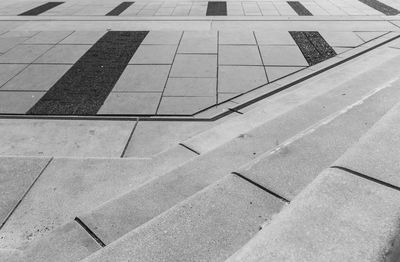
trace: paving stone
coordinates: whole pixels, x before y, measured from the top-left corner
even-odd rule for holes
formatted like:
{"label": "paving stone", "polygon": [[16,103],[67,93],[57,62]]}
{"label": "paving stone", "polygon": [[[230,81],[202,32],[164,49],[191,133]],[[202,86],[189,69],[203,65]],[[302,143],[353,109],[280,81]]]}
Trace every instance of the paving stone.
{"label": "paving stone", "polygon": [[261,56],[260,58],[260,53],[257,46],[232,45],[221,45],[219,48],[218,61],[220,65],[262,65]]}
{"label": "paving stone", "polygon": [[18,45],[4,54],[0,56],[0,63],[31,63],[34,61],[52,47],[51,45]]}
{"label": "paving stone", "polygon": [[270,82],[286,76],[293,73],[298,71],[304,68],[305,67],[266,67],[266,68],[268,79]]}
{"label": "paving stone", "polygon": [[181,54],[177,54],[169,77],[205,77],[212,78],[217,76],[217,55],[205,55]]}
{"label": "paving stone", "polygon": [[205,96],[216,97],[216,78],[169,78],[164,92],[164,96]]}
{"label": "paving stone", "polygon": [[53,8],[54,8],[59,5],[65,3],[63,2],[47,2],[47,3],[40,5],[32,9],[18,15],[25,16],[36,16]]}
{"label": "paving stone", "polygon": [[250,90],[259,86],[267,83],[266,75],[263,66],[220,66],[218,76],[218,92],[229,92],[233,93],[240,92],[244,92]]}
{"label": "paving stone", "polygon": [[123,92],[119,93],[111,92],[98,112],[98,114],[111,114],[122,115],[139,114],[152,115],[156,113],[157,107],[161,97],[161,93],[137,93],[129,92],[130,93]]}
{"label": "paving stone", "polygon": [[128,65],[124,71],[112,91],[122,91],[127,92],[134,91],[153,91],[162,92],[165,86],[170,68],[170,65]]}
{"label": "paving stone", "polygon": [[341,54],[348,51],[352,50],[354,48],[342,47],[333,47],[334,51],[338,54]]}
{"label": "paving stone", "polygon": [[39,241],[33,243],[29,248],[24,251],[24,260],[28,260],[33,262],[54,261],[66,262],[73,261],[78,261],[101,249],[101,246],[77,223],[74,221],[56,229],[50,234]]}
{"label": "paving stone", "polygon": [[0,36],[0,53],[5,53],[16,46],[17,45],[22,43],[28,39],[30,38],[26,37],[4,37]]}
{"label": "paving stone", "polygon": [[91,47],[90,45],[57,45],[51,49],[38,59],[34,62],[37,63],[52,63],[61,64],[59,63],[68,64],[73,64],[77,62]]}
{"label": "paving stone", "polygon": [[136,52],[129,63],[130,64],[172,64],[175,54],[177,47],[176,45],[141,45]]}
{"label": "paving stone", "polygon": [[239,32],[231,31],[220,31],[219,34],[219,44],[222,45],[228,44],[233,45],[256,45],[256,43],[253,32],[249,31],[237,31]]}
{"label": "paving stone", "polygon": [[47,65],[31,64],[20,73],[2,87],[1,90],[7,90],[30,91],[46,91],[50,89],[62,75],[64,75],[70,67],[69,65]]}
{"label": "paving stone", "polygon": [[6,219],[17,205],[24,195],[40,174],[51,158],[41,158],[9,157],[0,157],[0,197],[1,201],[0,208],[0,225],[4,224]]}
{"label": "paving stone", "polygon": [[254,33],[256,37],[258,45],[295,45],[295,43],[293,39],[287,31],[255,31]]}
{"label": "paving stone", "polygon": [[211,106],[216,103],[216,97],[168,97],[164,96],[161,101],[159,109],[158,108],[157,114],[168,115],[191,115],[201,110]]}
{"label": "paving stone", "polygon": [[24,42],[24,44],[56,44],[63,40],[65,38],[73,32],[67,31],[44,31],[37,34]]}
{"label": "paving stone", "polygon": [[332,165],[344,167],[381,181],[400,187],[400,181],[397,174],[400,168],[397,160],[398,150],[398,145],[400,141],[398,137],[399,123],[400,123],[398,113],[400,109],[400,105],[396,105],[393,109],[388,112],[366,135],[362,137],[357,145],[349,149],[341,158]]}
{"label": "paving stone", "polygon": [[331,169],[324,172],[293,201],[285,208],[248,243],[227,261],[231,262],[236,261],[305,261],[309,262],[318,261],[379,261],[389,253],[394,240],[398,235],[399,229],[398,222],[400,211],[397,204],[400,200],[400,194],[395,190],[341,171]]}
{"label": "paving stone", "polygon": [[24,69],[27,65],[17,64],[2,64],[4,65],[0,65],[0,87],[4,85],[6,83],[16,75]]}
{"label": "paving stone", "polygon": [[108,13],[105,15],[110,16],[117,16],[124,12],[125,10],[131,6],[134,2],[123,2],[117,6],[112,10]]}
{"label": "paving stone", "polygon": [[209,128],[212,123],[206,122],[185,122],[179,121],[175,122],[163,121],[162,122],[156,121],[140,121],[136,127],[130,142],[125,153],[125,157],[150,157],[156,154],[158,154],[179,143]]}
{"label": "paving stone", "polygon": [[209,1],[208,4],[206,16],[226,16],[227,14],[227,5],[226,1]]}
{"label": "paving stone", "polygon": [[1,38],[20,38],[18,37],[28,38],[32,37],[40,32],[38,31],[31,31],[33,30],[25,31],[21,31],[17,30],[19,31],[9,31],[6,33],[1,35]]}
{"label": "paving stone", "polygon": [[[346,112],[338,116],[330,122],[321,125],[312,132],[304,135],[291,143],[283,146],[275,152],[265,156],[252,166],[248,166],[245,170],[238,172],[255,182],[290,200],[294,199],[320,172],[332,165],[333,162],[344,154],[348,148],[357,144],[358,140],[388,111],[391,106],[397,103],[397,98],[400,93],[394,85],[383,90],[365,100],[361,100],[359,104]],[[318,102],[322,111],[326,104],[336,101],[345,100],[349,97],[354,96],[355,88],[358,84],[349,84],[349,86],[341,92],[326,99]],[[298,116],[301,117],[307,117],[306,113]],[[376,86],[376,82],[370,86]]]}
{"label": "paving stone", "polygon": [[225,93],[219,92],[218,95],[218,103],[219,103],[229,100],[234,97],[240,94],[241,93]]}
{"label": "paving stone", "polygon": [[269,66],[279,65],[282,66],[309,66],[306,60],[297,46],[260,46],[260,51],[263,59],[264,65]]}
{"label": "paving stone", "polygon": [[178,45],[182,36],[182,32],[180,31],[150,31],[149,33],[143,41],[142,44],[167,45]]}
{"label": "paving stone", "polygon": [[387,33],[388,32],[355,32],[363,41],[367,42],[379,37]]}
{"label": "paving stone", "polygon": [[278,211],[284,203],[266,192],[235,176],[229,176],[196,195],[144,226],[130,233],[115,243],[90,257],[85,261],[106,261],[111,259],[124,260],[129,259],[141,261],[185,261],[189,260],[206,261],[222,261],[242,245],[248,241],[250,237],[258,231],[259,224],[266,220],[270,220],[272,215]]}
{"label": "paving stone", "polygon": [[323,37],[331,46],[348,47],[355,47],[360,45],[364,43],[363,42],[354,32],[343,32],[325,31],[321,31],[320,33]]}
{"label": "paving stone", "polygon": [[59,43],[61,44],[93,44],[97,42],[106,32],[104,31],[75,31],[70,35],[66,38]]}
{"label": "paving stone", "polygon": [[25,114],[33,105],[39,101],[39,99],[45,95],[45,92],[32,92],[26,91],[22,92],[12,91],[0,91],[0,113],[5,114]]}
{"label": "paving stone", "polygon": [[205,32],[202,31],[198,32],[185,31],[178,49],[178,53],[200,53],[217,54],[217,32],[213,31]]}
{"label": "paving stone", "polygon": [[301,2],[297,1],[287,1],[287,2],[296,13],[300,16],[312,16],[312,14]]}
{"label": "paving stone", "polygon": [[78,215],[96,207],[108,200],[133,189],[141,185],[151,178],[145,170],[149,165],[148,160],[122,159],[89,158],[55,158],[43,173],[10,218],[0,233],[2,240],[2,245],[19,248],[24,247],[34,240],[46,235],[54,229],[72,220]]}
{"label": "paving stone", "polygon": [[0,154],[5,155],[32,156],[62,156],[81,157],[85,156],[90,157],[119,157],[121,154],[131,132],[133,127],[133,122],[103,121],[92,121],[88,122],[82,121],[70,121],[66,120],[60,121],[30,120],[3,119],[0,122]]}

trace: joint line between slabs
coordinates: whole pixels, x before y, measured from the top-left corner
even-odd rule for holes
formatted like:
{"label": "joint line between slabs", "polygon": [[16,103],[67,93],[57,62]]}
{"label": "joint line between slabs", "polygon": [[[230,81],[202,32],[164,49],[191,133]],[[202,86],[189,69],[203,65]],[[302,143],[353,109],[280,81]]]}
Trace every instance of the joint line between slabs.
{"label": "joint line between slabs", "polygon": [[339,166],[332,166],[329,168],[338,169],[344,171],[351,174],[362,178],[390,188],[395,190],[400,191],[400,187],[399,187],[383,181],[369,176],[353,170],[345,167]]}
{"label": "joint line between slabs", "polygon": [[267,83],[268,85],[269,81],[268,74],[267,75],[266,67],[264,63],[260,48],[260,46],[259,46],[257,38],[254,31],[253,32],[253,36],[256,42],[257,47],[259,52],[259,54],[263,67],[266,77]]}
{"label": "joint line between slabs", "polygon": [[200,155],[200,153],[186,145],[182,143],[177,144],[189,150],[198,155]]}
{"label": "joint line between slabs", "polygon": [[133,136],[134,132],[135,131],[137,126],[139,122],[139,118],[137,118],[131,132],[129,136],[122,152],[120,158],[124,158],[124,156],[129,145]]}
{"label": "joint line between slabs", "polygon": [[259,184],[248,178],[237,172],[231,172],[231,174],[235,175],[248,182],[259,188],[264,191],[265,191],[270,194],[278,198],[287,203],[290,203],[290,201],[274,192]]}
{"label": "joint line between slabs", "polygon": [[19,206],[26,196],[30,191],[37,181],[41,176],[53,160],[55,158],[51,157],[50,159],[40,172],[39,174],[34,180],[28,188],[24,193],[20,199],[10,212],[9,212],[7,216],[4,220],[2,224],[0,226],[0,230],[1,230],[3,226],[4,226],[15,211]]}
{"label": "joint line between slabs", "polygon": [[93,238],[101,247],[105,247],[106,245],[89,227],[85,224],[84,223],[79,217],[75,217],[74,220],[75,221]]}

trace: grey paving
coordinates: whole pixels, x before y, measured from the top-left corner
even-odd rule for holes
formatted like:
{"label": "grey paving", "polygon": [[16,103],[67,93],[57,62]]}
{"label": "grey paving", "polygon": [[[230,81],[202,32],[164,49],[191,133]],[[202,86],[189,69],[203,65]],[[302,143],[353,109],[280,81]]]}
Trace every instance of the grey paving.
{"label": "grey paving", "polygon": [[104,261],[127,260],[150,261],[186,261],[190,260],[203,261],[222,261],[250,239],[250,237],[258,231],[260,223],[270,219],[273,214],[279,211],[284,203],[268,193],[235,176],[229,176],[197,194],[160,216],[120,239],[83,261]]}
{"label": "grey paving", "polygon": [[0,93],[0,111],[4,114],[24,114],[36,103],[45,95],[45,92],[36,92],[26,91],[22,92],[12,91],[5,91]]}
{"label": "grey paving", "polygon": [[111,92],[100,109],[97,114],[100,115],[104,114],[127,115],[143,114],[146,115],[154,115],[156,112],[158,103],[161,97],[161,93],[143,93],[121,92],[119,93]]}
{"label": "grey paving", "polygon": [[221,92],[239,93],[262,85],[268,83],[265,71],[262,66],[219,66],[219,80],[218,91]]}
{"label": "grey paving", "polygon": [[395,186],[400,188],[400,181],[398,177],[399,165],[397,160],[398,152],[398,145],[399,141],[398,137],[399,123],[398,113],[400,109],[400,105],[396,105],[393,109],[378,122],[360,141],[357,145],[350,149],[332,165],[348,168],[359,173]]}
{"label": "grey paving", "polygon": [[91,46],[89,45],[57,45],[51,49],[38,59],[34,62],[37,63],[45,63],[49,64],[53,63],[60,64],[74,64],[89,50]]}
{"label": "grey paving", "polygon": [[18,45],[4,54],[0,56],[0,63],[26,63],[28,64],[33,62],[51,48],[52,48],[52,45]]}
{"label": "grey paving", "polygon": [[217,78],[169,78],[164,92],[164,96],[207,96],[214,97],[216,96],[217,82]]}
{"label": "grey paving", "polygon": [[268,224],[246,245],[227,261],[305,261],[309,262],[316,261],[378,261],[389,254],[399,231],[398,221],[400,214],[400,210],[397,204],[400,199],[400,195],[398,191],[352,175],[339,170],[330,169],[322,173],[288,206],[273,219],[272,223]]}
{"label": "grey paving", "polygon": [[6,65],[1,65],[0,70],[0,85],[2,86],[24,69],[27,65],[15,64],[4,64]]}
{"label": "grey paving", "polygon": [[[18,248],[25,247],[33,241],[47,235],[54,229],[72,220],[78,215],[98,206],[108,200],[137,187],[152,177],[145,171],[149,164],[147,160],[123,159],[76,159],[56,158],[48,166],[3,227],[0,233],[2,241],[1,248]],[[33,180],[37,175],[38,168],[35,170],[33,165],[31,175]],[[27,168],[27,163],[22,162],[21,169]],[[21,180],[21,184],[30,182]],[[24,176],[23,172],[19,177]],[[43,163],[39,163],[41,168]]]}
{"label": "grey paving", "polygon": [[1,201],[0,208],[0,225],[2,226],[7,218],[22,199],[34,182],[39,176],[50,160],[50,158],[34,158],[24,157],[20,158],[16,157],[0,157],[0,197]]}
{"label": "grey paving", "polygon": [[[323,169],[327,168],[340,157],[345,153],[348,148],[357,144],[359,140],[392,106],[396,104],[400,93],[394,85],[370,97],[348,111],[338,116],[331,121],[314,128],[313,132],[308,133],[289,144],[281,146],[276,152],[266,155],[263,159],[259,159],[254,165],[248,167],[244,170],[238,172],[255,182],[290,200],[294,199]],[[327,103],[331,103],[336,100],[346,100],[346,96],[352,96],[354,89],[357,85],[349,85],[349,87],[342,89],[342,94],[330,97],[325,100],[320,101],[321,111]]]}
{"label": "grey paving", "polygon": [[141,45],[136,52],[129,63],[130,64],[172,64],[175,54],[177,47],[176,45]]}
{"label": "grey paving", "polygon": [[170,76],[173,77],[217,77],[217,55],[207,55],[185,54],[177,54],[173,65],[171,71]]}

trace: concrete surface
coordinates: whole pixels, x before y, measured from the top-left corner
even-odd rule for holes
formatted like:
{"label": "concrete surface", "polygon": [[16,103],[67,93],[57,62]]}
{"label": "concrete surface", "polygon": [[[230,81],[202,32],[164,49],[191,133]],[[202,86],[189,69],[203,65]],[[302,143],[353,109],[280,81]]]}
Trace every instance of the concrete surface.
{"label": "concrete surface", "polygon": [[400,195],[398,191],[336,169],[329,169],[320,174],[316,179],[285,208],[250,241],[227,261],[305,261],[309,262],[316,261],[382,261],[391,252],[392,244],[399,234],[399,222],[400,210],[397,203],[400,199]]}
{"label": "concrete surface", "polygon": [[259,225],[267,220],[283,206],[283,202],[273,196],[236,176],[230,175],[183,202],[177,206],[126,235],[122,238],[83,261],[181,261],[221,261],[228,257],[231,253],[245,243],[254,234],[259,230]]}

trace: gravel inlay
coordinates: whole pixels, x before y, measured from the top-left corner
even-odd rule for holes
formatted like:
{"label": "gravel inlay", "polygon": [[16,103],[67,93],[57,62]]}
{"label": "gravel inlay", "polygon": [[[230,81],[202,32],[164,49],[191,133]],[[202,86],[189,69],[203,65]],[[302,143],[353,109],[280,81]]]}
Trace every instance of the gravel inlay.
{"label": "gravel inlay", "polygon": [[73,65],[26,114],[47,115],[51,114],[58,115],[93,115],[97,113],[125,69],[137,49],[148,33],[148,31],[109,31],[100,39]]}
{"label": "gravel inlay", "polygon": [[396,15],[400,13],[400,11],[379,1],[377,0],[358,0],[362,3],[363,3],[376,10],[383,13],[384,14],[389,16],[394,15]]}
{"label": "gravel inlay", "polygon": [[117,16],[121,14],[123,12],[129,7],[133,4],[135,3],[133,2],[122,2],[121,4],[116,7],[108,13],[107,12],[106,16]]}
{"label": "gravel inlay", "polygon": [[206,16],[227,16],[227,5],[225,1],[209,1],[208,4],[207,9]]}
{"label": "gravel inlay", "polygon": [[65,2],[49,2],[44,4],[27,11],[23,13],[19,14],[19,16],[36,16],[49,10],[55,7],[64,3]]}
{"label": "gravel inlay", "polygon": [[297,1],[287,1],[287,2],[296,13],[300,16],[313,16],[311,12],[306,8],[305,8],[303,4]]}
{"label": "gravel inlay", "polygon": [[313,65],[319,63],[332,57],[336,56],[336,52],[334,50],[317,31],[293,31],[289,32],[299,48],[303,54],[309,65]]}

